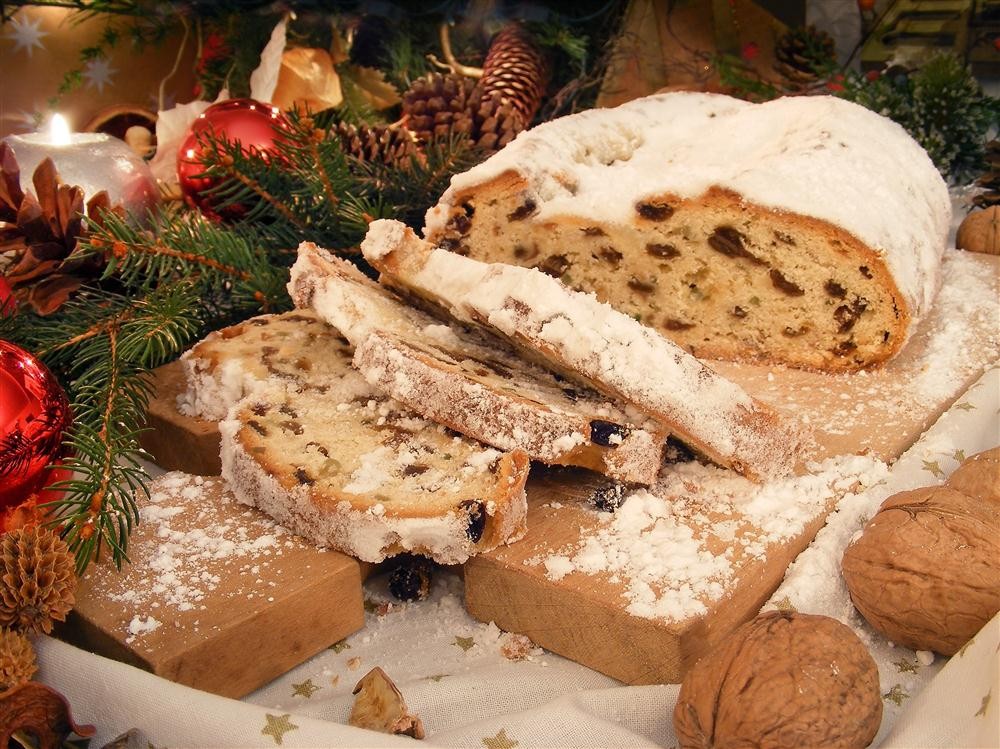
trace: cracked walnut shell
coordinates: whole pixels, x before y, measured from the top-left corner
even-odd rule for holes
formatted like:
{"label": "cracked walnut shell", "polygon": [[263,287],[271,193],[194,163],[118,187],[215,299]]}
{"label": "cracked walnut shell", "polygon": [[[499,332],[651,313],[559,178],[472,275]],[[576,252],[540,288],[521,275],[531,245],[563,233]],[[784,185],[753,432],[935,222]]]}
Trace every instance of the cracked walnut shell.
{"label": "cracked walnut shell", "polygon": [[930,486],[891,495],[865,527],[861,536],[846,548],[842,561],[842,571],[854,604],[872,627],[894,642],[916,650],[932,650],[945,655],[954,654],[1000,610],[1000,505],[972,498],[948,486]]}
{"label": "cracked walnut shell", "polygon": [[417,739],[423,739],[425,734],[421,719],[416,715],[410,714],[401,692],[381,668],[375,667],[360,680],[353,691],[355,699],[349,719],[350,725],[386,733],[407,735]]}
{"label": "cracked walnut shell", "polygon": [[692,668],[683,681],[674,713],[674,728],[682,748],[733,749],[740,747],[766,747],[773,749],[799,747],[860,748],[869,745],[881,723],[882,707],[877,666],[868,651],[851,629],[832,618],[785,611],[773,611],[761,615],[737,629]]}

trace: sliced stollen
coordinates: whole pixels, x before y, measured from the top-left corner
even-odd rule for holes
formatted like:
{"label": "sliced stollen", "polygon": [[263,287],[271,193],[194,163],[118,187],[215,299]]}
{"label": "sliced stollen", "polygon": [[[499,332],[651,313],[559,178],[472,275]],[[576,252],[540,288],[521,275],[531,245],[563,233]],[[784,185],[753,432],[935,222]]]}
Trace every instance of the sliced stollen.
{"label": "sliced stollen", "polygon": [[356,383],[347,377],[324,392],[298,392],[278,384],[262,387],[233,407],[227,419],[220,422],[222,473],[238,500],[259,508],[301,536],[372,563],[405,551],[425,555],[443,564],[459,564],[475,554],[521,538],[526,530],[526,499],[524,487],[530,464],[524,451],[504,453],[449,432],[445,427],[426,421],[399,404],[373,392],[355,372]]}
{"label": "sliced stollen", "polygon": [[654,330],[598,301],[594,296],[575,291],[537,270],[501,264],[487,264],[432,246],[398,221],[380,220],[372,223],[361,247],[367,260],[382,273],[382,281],[405,288],[460,319],[490,326],[533,357],[544,360],[600,390],[636,406],[667,427],[673,434],[715,461],[757,481],[786,474],[794,467],[805,439],[801,425],[785,418],[712,370]]}
{"label": "sliced stollen", "polygon": [[927,312],[936,291],[951,211],[947,186],[922,148],[898,124],[861,106],[831,96],[797,96],[755,104],[720,95],[680,92],[640,98],[615,108],[586,111],[549,122],[525,132],[491,158],[452,179],[450,187],[426,216],[425,237],[434,243],[482,261],[536,267],[635,316],[701,357],[775,361],[819,370],[844,371],[883,362],[901,350],[916,320]]}
{"label": "sliced stollen", "polygon": [[550,464],[582,466],[625,482],[649,484],[657,477],[669,431],[635,409],[626,410],[612,403],[607,396],[524,360],[504,341],[482,331],[438,319],[410,306],[390,291],[368,279],[353,266],[308,243],[302,243],[288,288],[297,306],[311,309],[338,329],[355,345],[354,363],[368,383],[426,417],[462,433],[505,450],[523,449],[534,459]]}
{"label": "sliced stollen", "polygon": [[281,314],[262,315],[211,333],[181,357],[188,387],[177,399],[178,410],[186,415],[213,421],[224,419],[231,406],[270,380],[280,380],[300,391],[324,392],[331,384],[354,374],[351,365],[352,349],[348,341],[335,329],[306,309]]}

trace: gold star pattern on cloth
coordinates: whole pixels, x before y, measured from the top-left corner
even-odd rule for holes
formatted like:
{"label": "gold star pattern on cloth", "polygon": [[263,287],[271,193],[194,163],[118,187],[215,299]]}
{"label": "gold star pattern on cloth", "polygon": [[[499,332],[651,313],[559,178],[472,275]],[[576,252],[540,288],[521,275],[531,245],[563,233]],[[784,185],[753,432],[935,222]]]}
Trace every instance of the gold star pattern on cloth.
{"label": "gold star pattern on cloth", "polygon": [[964,450],[960,449],[956,449],[952,456],[956,462],[961,463],[966,460],[966,456]]}
{"label": "gold star pattern on cloth", "polygon": [[425,677],[426,680],[434,681],[436,683],[440,682],[440,680],[446,677],[450,674],[436,674],[429,676]]}
{"label": "gold star pattern on cloth", "polygon": [[889,700],[893,702],[898,706],[902,705],[903,701],[910,696],[900,684],[895,684],[890,691],[882,695],[883,699]]}
{"label": "gold star pattern on cloth", "polygon": [[329,647],[336,653],[340,653],[347,649],[351,649],[351,645],[346,642],[346,640],[342,640]]}
{"label": "gold star pattern on cloth", "polygon": [[933,461],[923,460],[923,470],[930,472],[936,477],[940,478],[944,478],[944,473],[940,467],[938,461]]}
{"label": "gold star pattern on cloth", "polygon": [[505,729],[501,729],[494,737],[483,737],[482,742],[486,749],[513,749],[519,745],[519,742],[508,737],[506,733]]}
{"label": "gold star pattern on cloth", "polygon": [[786,596],[781,599],[775,602],[774,606],[777,610],[782,611],[796,611],[795,607],[788,596]]}
{"label": "gold star pattern on cloth", "polygon": [[917,673],[919,665],[917,661],[911,661],[904,659],[902,659],[893,663],[897,669],[898,673]]}
{"label": "gold star pattern on cloth", "polygon": [[298,726],[289,722],[290,714],[284,714],[280,716],[276,716],[271,714],[265,714],[267,722],[261,733],[272,737],[277,745],[282,745],[284,734],[292,730],[296,730]]}
{"label": "gold star pattern on cloth", "polygon": [[992,689],[981,699],[983,700],[979,709],[975,714],[976,717],[985,717],[988,706],[990,702]]}
{"label": "gold star pattern on cloth", "polygon": [[968,411],[973,410],[977,407],[973,404],[966,402],[956,404],[952,407],[958,409]]}
{"label": "gold star pattern on cloth", "polygon": [[462,637],[456,636],[453,644],[459,647],[466,652],[470,649],[475,645],[475,641],[473,637]]}
{"label": "gold star pattern on cloth", "polygon": [[322,687],[314,685],[311,678],[304,682],[297,684],[293,683],[293,696],[301,696],[309,699],[314,693],[322,688]]}

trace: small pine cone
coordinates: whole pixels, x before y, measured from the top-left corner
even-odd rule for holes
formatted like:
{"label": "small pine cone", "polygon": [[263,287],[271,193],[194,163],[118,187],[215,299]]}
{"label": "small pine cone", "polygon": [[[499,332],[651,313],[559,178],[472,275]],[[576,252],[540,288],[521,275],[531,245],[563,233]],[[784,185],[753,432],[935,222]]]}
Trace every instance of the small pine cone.
{"label": "small pine cone", "polygon": [[74,558],[63,541],[51,530],[37,526],[17,528],[0,538],[0,625],[28,633],[51,632],[54,621],[64,621],[67,613],[73,608],[76,582]]}
{"label": "small pine cone", "polygon": [[536,41],[532,33],[519,23],[515,22],[506,25],[492,40],[483,68],[483,76],[478,84],[484,100],[498,93],[501,101],[510,105],[521,119],[519,130],[529,125],[541,102],[548,84],[550,72],[549,60]]}
{"label": "small pine cone", "polygon": [[486,151],[496,151],[507,145],[527,124],[520,114],[509,102],[505,102],[500,93],[495,93],[483,97],[474,113],[472,137],[474,144]]}
{"label": "small pine cone", "polygon": [[408,127],[421,142],[428,142],[437,138],[447,138],[452,132],[467,133],[471,129],[470,100],[474,83],[470,79],[460,75],[435,73],[416,80],[402,96],[402,109]]}
{"label": "small pine cone", "polygon": [[775,47],[776,69],[793,84],[807,85],[816,82],[819,78],[820,71],[831,66],[835,61],[835,46],[833,38],[827,33],[810,25],[790,30],[777,40]]}
{"label": "small pine cone", "polygon": [[433,564],[425,557],[405,556],[400,558],[397,565],[392,570],[389,575],[388,585],[390,593],[399,600],[405,601],[424,600],[429,594],[431,589]]}
{"label": "small pine cone", "polygon": [[28,638],[19,632],[4,628],[0,628],[0,692],[5,691],[30,680],[37,670],[36,657],[34,650]]}
{"label": "small pine cone", "polygon": [[344,152],[365,162],[375,162],[389,165],[407,162],[416,152],[416,145],[410,133],[402,128],[372,127],[364,125],[358,126],[342,122],[337,125],[336,132],[340,140]]}

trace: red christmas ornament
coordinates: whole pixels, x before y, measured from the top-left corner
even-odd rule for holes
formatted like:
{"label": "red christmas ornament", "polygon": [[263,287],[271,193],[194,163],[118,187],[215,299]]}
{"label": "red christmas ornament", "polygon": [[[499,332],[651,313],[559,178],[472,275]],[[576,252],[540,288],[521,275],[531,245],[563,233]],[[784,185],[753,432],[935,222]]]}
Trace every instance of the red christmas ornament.
{"label": "red christmas ornament", "polygon": [[858,5],[859,9],[863,12],[868,12],[874,10],[875,6],[876,0],[858,0]]}
{"label": "red christmas ornament", "polygon": [[217,210],[212,206],[216,201],[206,191],[219,184],[220,179],[200,176],[207,170],[203,160],[207,149],[199,139],[210,133],[216,138],[239,143],[244,153],[257,154],[269,159],[277,153],[277,143],[282,141],[288,122],[278,108],[252,99],[235,99],[214,104],[199,116],[189,129],[179,149],[177,165],[180,188],[188,204],[216,218],[238,219],[245,209],[236,205]]}
{"label": "red christmas ornament", "polygon": [[0,340],[0,528],[5,527],[10,514],[20,505],[54,481],[67,477],[65,469],[48,467],[58,461],[63,452],[62,444],[63,434],[71,421],[69,405],[65,394],[52,372],[33,355],[10,343]]}

